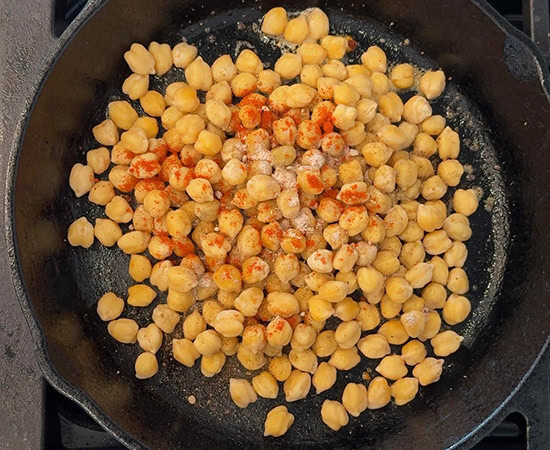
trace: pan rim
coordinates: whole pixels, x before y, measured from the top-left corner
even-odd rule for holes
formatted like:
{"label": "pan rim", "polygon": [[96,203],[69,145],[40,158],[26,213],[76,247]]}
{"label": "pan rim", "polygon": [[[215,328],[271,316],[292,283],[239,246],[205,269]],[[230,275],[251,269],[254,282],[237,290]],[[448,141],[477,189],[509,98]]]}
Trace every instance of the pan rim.
{"label": "pan rim", "polygon": [[[32,85],[33,89],[28,94],[24,118],[19,120],[13,136],[8,144],[7,166],[3,207],[4,219],[4,232],[10,276],[20,305],[30,329],[35,346],[34,351],[41,370],[48,382],[58,391],[77,403],[99,424],[124,445],[135,450],[148,447],[128,433],[107,416],[82,389],[70,383],[57,372],[50,360],[48,353],[45,334],[35,315],[33,305],[27,290],[19,261],[15,223],[15,187],[18,170],[18,162],[29,121],[46,80],[67,47],[89,20],[107,4],[110,0],[90,0],[81,13],[49,50],[50,54],[42,62],[42,67]],[[507,22],[484,0],[469,0],[494,22],[505,34],[515,37],[528,49],[534,58],[537,66],[537,75],[545,95],[550,104],[550,74],[541,53],[533,42],[526,36]],[[506,398],[487,418],[449,448],[457,448],[467,443],[497,415],[505,408],[533,371],[550,344],[550,335],[539,350],[535,359]]]}

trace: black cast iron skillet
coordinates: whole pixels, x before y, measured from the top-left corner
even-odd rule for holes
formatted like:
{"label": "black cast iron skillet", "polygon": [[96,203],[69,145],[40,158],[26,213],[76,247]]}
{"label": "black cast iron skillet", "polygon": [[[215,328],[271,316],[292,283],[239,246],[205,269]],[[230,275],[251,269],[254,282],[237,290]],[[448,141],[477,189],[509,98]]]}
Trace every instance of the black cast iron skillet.
{"label": "black cast iron skillet", "polygon": [[[27,98],[35,97],[27,116],[9,118],[15,123],[7,181],[6,230],[15,286],[36,341],[38,357],[47,379],[59,390],[77,401],[103,426],[130,448],[323,448],[434,449],[469,446],[484,435],[483,425],[505,405],[530,373],[547,345],[550,330],[548,209],[550,132],[548,73],[533,44],[502,21],[485,3],[478,1],[430,1],[310,2],[302,3],[282,2],[290,9],[320,6],[330,14],[332,31],[351,34],[359,43],[359,50],[349,56],[354,62],[369,44],[383,46],[392,61],[410,61],[423,68],[442,67],[450,78],[445,95],[433,105],[436,113],[443,113],[462,136],[461,160],[472,167],[464,185],[482,189],[481,207],[472,219],[473,237],[468,243],[469,254],[467,269],[471,282],[472,315],[458,330],[465,338],[462,349],[447,359],[441,381],[423,389],[411,405],[366,412],[336,434],[320,422],[320,406],[325,398],[338,399],[347,381],[361,381],[361,373],[375,364],[367,361],[348,373],[339,373],[337,385],[329,392],[288,405],[297,421],[282,439],[262,438],[264,415],[275,403],[261,399],[244,410],[238,410],[228,397],[228,376],[246,376],[232,358],[217,378],[205,379],[196,367],[190,370],[173,362],[169,351],[160,351],[161,372],[151,380],[139,381],[133,376],[133,364],[139,348],[115,343],[95,314],[95,301],[108,289],[124,296],[128,284],[127,255],[95,245],[88,251],[69,247],[65,241],[67,225],[83,214],[93,221],[102,211],[74,196],[68,187],[69,170],[94,144],[89,129],[104,117],[106,103],[120,96],[120,85],[129,72],[121,56],[132,42],[177,42],[184,36],[199,48],[199,52],[210,64],[218,55],[249,47],[273,64],[280,51],[259,37],[252,26],[274,2],[211,2],[135,0],[131,2],[113,0],[103,5],[92,0],[57,42],[47,30],[26,28],[20,34],[39,33],[43,38],[42,79],[29,80]],[[150,310],[123,313],[145,325]],[[167,82],[154,79],[153,87],[160,88]],[[187,402],[189,394],[198,398],[194,406]],[[26,63],[24,51],[17,60]],[[175,72],[168,81],[182,76]]]}

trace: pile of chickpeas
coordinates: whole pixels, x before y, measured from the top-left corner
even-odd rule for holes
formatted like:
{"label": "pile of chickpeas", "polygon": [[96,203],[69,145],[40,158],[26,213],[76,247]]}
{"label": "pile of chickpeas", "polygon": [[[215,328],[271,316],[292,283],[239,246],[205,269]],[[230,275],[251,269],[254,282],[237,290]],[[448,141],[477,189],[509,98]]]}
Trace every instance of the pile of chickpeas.
{"label": "pile of chickpeas", "polygon": [[[421,72],[406,62],[388,67],[385,52],[375,45],[362,52],[350,36],[329,36],[329,18],[320,8],[309,9],[290,18],[284,8],[272,8],[263,18],[262,32],[294,45],[295,50],[282,54],[270,71],[252,50],[242,50],[235,61],[227,54],[207,63],[190,43],[134,45],[123,55],[132,72],[121,88],[129,99],[109,102],[106,119],[91,130],[100,147],[87,151],[85,164],[74,164],[68,181],[76,196],[105,207],[105,216],[92,223],[81,216],[68,229],[69,244],[89,248],[96,238],[102,246],[116,247],[129,256],[129,275],[133,281],[125,301],[110,291],[98,299],[97,312],[113,338],[124,344],[138,344],[143,351],[135,362],[136,378],[147,379],[158,373],[157,353],[165,337],[181,326],[184,338],[171,340],[173,358],[188,368],[200,360],[200,370],[206,378],[219,374],[229,356],[235,355],[246,370],[259,372],[251,379],[229,379],[229,393],[237,407],[244,408],[259,397],[276,399],[281,382],[287,404],[307,397],[313,385],[317,394],[330,390],[340,372],[360,365],[362,357],[379,361],[374,379],[347,384],[340,400],[325,400],[320,411],[323,422],[336,431],[366,410],[385,407],[392,399],[400,406],[414,399],[420,387],[439,381],[445,358],[459,349],[463,338],[449,328],[464,321],[470,313],[469,280],[463,268],[468,252],[465,243],[472,235],[468,217],[476,211],[479,202],[474,190],[456,189],[447,205],[447,191],[459,185],[465,169],[459,161],[460,138],[441,115],[433,115],[430,101],[442,95],[446,82],[443,70]],[[295,420],[285,405],[272,408],[265,421],[265,436],[283,436]],[[133,319],[120,317],[126,307],[146,308],[164,293],[152,313],[152,323],[141,329]],[[165,75],[173,66],[184,70],[185,79],[168,85],[164,93],[149,89],[150,78]],[[346,64],[340,59],[360,53],[360,64]],[[416,91],[404,104],[400,94]],[[206,103],[200,102],[198,91],[205,92]],[[328,319],[336,326],[325,330]],[[401,346],[399,355],[389,346]]]}

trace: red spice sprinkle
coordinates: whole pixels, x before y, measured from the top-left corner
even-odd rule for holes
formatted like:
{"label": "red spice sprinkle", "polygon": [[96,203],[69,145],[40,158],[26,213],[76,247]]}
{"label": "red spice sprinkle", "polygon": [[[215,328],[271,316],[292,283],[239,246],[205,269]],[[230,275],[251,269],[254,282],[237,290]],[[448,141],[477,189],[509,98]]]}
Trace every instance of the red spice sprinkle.
{"label": "red spice sprinkle", "polygon": [[307,174],[306,175],[306,179],[309,185],[316,190],[322,191],[324,189],[324,185],[321,178],[318,176],[314,174],[309,173]]}
{"label": "red spice sprinkle", "polygon": [[344,191],[340,191],[340,199],[346,203],[351,204],[364,203],[368,198],[368,194],[364,191],[358,191],[358,184],[353,184]]}
{"label": "red spice sprinkle", "polygon": [[244,106],[249,105],[257,107],[255,108],[260,108],[266,104],[267,98],[259,94],[253,93],[252,93],[245,96],[243,96],[243,98],[238,104],[238,106],[242,108]]}
{"label": "red spice sprinkle", "polygon": [[334,130],[334,126],[332,122],[333,121],[328,120],[323,123],[323,131],[328,134],[328,133],[332,133]]}

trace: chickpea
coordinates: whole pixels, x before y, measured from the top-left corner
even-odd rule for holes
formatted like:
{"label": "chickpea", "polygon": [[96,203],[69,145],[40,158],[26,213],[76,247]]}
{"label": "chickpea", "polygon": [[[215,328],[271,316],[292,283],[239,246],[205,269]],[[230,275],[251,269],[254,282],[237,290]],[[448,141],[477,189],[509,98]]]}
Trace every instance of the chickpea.
{"label": "chickpea", "polygon": [[429,158],[434,155],[437,151],[438,145],[436,141],[433,137],[426,133],[421,132],[416,135],[414,140],[413,147],[413,155]]}
{"label": "chickpea", "polygon": [[361,413],[367,409],[368,401],[368,395],[366,386],[362,384],[348,383],[345,388],[343,392],[342,399],[342,403],[348,413],[354,417],[358,417]]}
{"label": "chickpea", "polygon": [[380,303],[380,308],[382,316],[387,319],[390,319],[395,317],[401,312],[402,304],[393,301],[386,295],[384,295]]}
{"label": "chickpea", "polygon": [[358,342],[361,335],[361,326],[359,322],[353,321],[341,322],[336,329],[335,338],[340,347],[344,349],[348,349],[354,346]]}
{"label": "chickpea", "polygon": [[122,92],[129,96],[133,100],[137,100],[143,96],[148,91],[149,83],[149,74],[140,75],[135,72],[125,79],[125,80],[122,86]]}
{"label": "chickpea", "polygon": [[289,353],[289,359],[291,363],[296,369],[313,374],[314,374],[317,369],[318,363],[316,354],[312,350],[308,349],[303,351],[297,351],[293,349]]}
{"label": "chickpea", "polygon": [[292,425],[294,421],[294,416],[290,413],[288,411],[286,407],[282,405],[274,408],[268,413],[265,423],[264,428],[264,436],[270,436],[279,437],[285,434]]}
{"label": "chickpea", "polygon": [[338,344],[335,339],[335,332],[331,330],[326,330],[318,334],[316,339],[312,347],[313,351],[315,352],[318,357],[326,357],[332,355],[337,348]]}
{"label": "chickpea", "polygon": [[337,369],[325,362],[321,362],[317,368],[312,378],[312,383],[316,389],[316,393],[319,394],[331,388],[335,384],[337,375]]}
{"label": "chickpea", "polygon": [[307,373],[295,369],[290,373],[289,377],[285,380],[283,388],[285,394],[285,398],[287,402],[293,402],[302,399],[306,397],[310,389],[311,385],[311,376]]}
{"label": "chickpea", "polygon": [[[388,92],[390,87],[390,82],[387,76],[383,73],[378,72],[374,72],[371,76],[372,88],[373,93],[377,95],[382,95]],[[376,129],[372,132],[377,131]]]}
{"label": "chickpea", "polygon": [[434,354],[437,356],[445,357],[450,355],[458,350],[464,338],[451,330],[447,330],[439,333],[430,340],[430,342],[434,350]]}
{"label": "chickpea", "polygon": [[381,408],[385,406],[390,402],[391,398],[391,391],[386,379],[382,377],[374,377],[371,381],[368,387],[368,409],[377,409]]}
{"label": "chickpea", "polygon": [[390,355],[384,357],[375,370],[388,379],[392,380],[396,380],[403,377],[407,374],[407,369],[402,359],[397,355]]}
{"label": "chickpea", "polygon": [[308,64],[317,65],[322,64],[325,60],[327,56],[327,51],[320,45],[314,42],[306,42],[302,43],[298,50],[298,54],[300,55],[302,60],[304,64]]}
{"label": "chickpea", "polygon": [[286,345],[290,342],[292,334],[292,329],[289,323],[284,319],[276,315],[270,322],[267,327],[266,333],[267,341],[270,345],[275,346],[282,346]]}
{"label": "chickpea", "polygon": [[418,337],[421,341],[425,341],[435,336],[439,331],[441,327],[441,318],[438,312],[433,311],[426,314],[426,318],[424,330],[422,334]]}
{"label": "chickpea", "polygon": [[[290,108],[303,108],[309,106],[316,94],[316,91],[311,87],[301,83],[290,86],[287,92],[286,105]],[[308,146],[303,148],[309,148]]]}
{"label": "chickpea", "polygon": [[127,301],[129,305],[140,307],[144,307],[149,306],[156,297],[157,293],[153,289],[146,285],[142,284],[137,284],[139,285],[134,285],[128,288],[128,297]]}
{"label": "chickpea", "polygon": [[383,50],[376,46],[371,46],[362,54],[361,59],[362,64],[366,66],[371,72],[378,72],[385,73],[387,66],[387,58]]}
{"label": "chickpea", "polygon": [[257,399],[257,395],[252,386],[248,381],[244,379],[240,379],[230,378],[230,385],[229,389],[231,397],[234,403],[240,408],[246,408],[250,403],[254,403]]}
{"label": "chickpea", "polygon": [[363,331],[371,330],[375,328],[379,325],[380,321],[380,316],[376,307],[372,304],[367,303],[363,301],[358,303],[359,311],[357,316],[357,320],[361,323],[361,327]]}
{"label": "chickpea", "polygon": [[291,363],[286,355],[280,355],[282,356],[277,356],[272,359],[269,364],[269,371],[274,377],[278,381],[285,381],[290,376],[292,369]]}
{"label": "chickpea", "polygon": [[329,59],[334,59],[338,60],[343,58],[345,56],[348,47],[346,38],[339,36],[326,36],[321,39],[321,45],[326,51],[326,53]]}
{"label": "chickpea", "polygon": [[399,89],[406,89],[410,88],[413,84],[414,80],[414,70],[412,66],[407,63],[403,63],[395,66],[392,70],[390,78],[395,87]]}
{"label": "chickpea", "polygon": [[199,334],[206,330],[206,324],[202,316],[198,311],[195,311],[186,317],[183,323],[183,327],[184,337],[192,341],[196,339]]}
{"label": "chickpea", "polygon": [[432,281],[439,284],[444,285],[447,283],[448,275],[449,271],[448,266],[445,260],[435,255],[430,262],[434,266],[432,277]]}
{"label": "chickpea", "polygon": [[383,286],[384,280],[384,276],[373,267],[361,267],[357,273],[357,281],[361,289],[367,294],[377,292]]}
{"label": "chickpea", "polygon": [[221,351],[227,356],[232,356],[236,354],[237,352],[238,343],[238,339],[235,337],[231,338],[227,338],[223,337],[222,340],[222,344]]}
{"label": "chickpea", "polygon": [[440,96],[443,91],[445,87],[445,73],[441,70],[436,71],[429,71],[424,74],[421,78],[420,83],[420,89],[427,99],[431,100],[436,98]]}
{"label": "chickpea", "polygon": [[247,183],[247,189],[248,193],[254,200],[259,202],[274,199],[280,194],[281,190],[280,184],[270,176],[266,175],[256,175],[251,177]]}
{"label": "chickpea", "polygon": [[351,369],[359,363],[361,359],[357,351],[357,347],[352,347],[348,349],[337,348],[334,352],[329,359],[328,363],[334,367],[339,370],[346,371]]}
{"label": "chickpea", "polygon": [[424,247],[426,252],[430,255],[439,255],[446,252],[451,246],[452,242],[449,238],[447,234],[444,230],[438,230],[430,233],[426,234],[423,240]]}
{"label": "chickpea", "polygon": [[209,378],[214,376],[220,373],[226,361],[226,355],[221,351],[209,356],[202,356],[201,361],[201,371],[202,375]]}
{"label": "chickpea", "polygon": [[95,182],[94,177],[94,172],[91,166],[85,166],[79,163],[77,163],[72,167],[69,178],[69,184],[71,188],[74,192],[77,197],[81,197],[90,191],[93,187]]}
{"label": "chickpea", "polygon": [[429,103],[425,98],[418,95],[412,97],[405,103],[403,111],[403,118],[408,122],[417,125],[419,124],[432,115],[432,109]]}
{"label": "chickpea", "polygon": [[308,37],[309,33],[309,26],[306,17],[303,15],[301,15],[291,20],[289,20],[284,31],[284,38],[291,43],[298,44],[304,41]]}
{"label": "chickpea", "polygon": [[156,357],[153,353],[145,352],[140,354],[136,360],[135,365],[135,370],[136,378],[141,379],[146,379],[150,378],[155,375],[158,371],[158,363]]}
{"label": "chickpea", "polygon": [[185,42],[182,42],[174,46],[172,50],[172,56],[173,62],[176,67],[186,69],[197,56],[197,48]]}
{"label": "chickpea", "polygon": [[96,308],[98,314],[101,320],[106,321],[110,321],[118,318],[122,312],[124,308],[124,300],[116,296],[113,292],[108,292],[101,297],[98,301]]}
{"label": "chickpea", "polygon": [[441,133],[437,139],[439,157],[443,160],[449,159],[457,159],[460,151],[460,139],[458,134],[449,127],[447,126]]}
{"label": "chickpea", "polygon": [[[151,236],[148,232],[134,231],[124,234],[117,242],[118,247],[125,253],[128,254],[141,253],[146,250]],[[69,242],[71,241],[69,238]]]}
{"label": "chickpea", "polygon": [[391,389],[391,394],[394,399],[396,405],[401,406],[413,400],[416,395],[418,391],[418,379],[411,377],[405,377],[398,380],[392,384]]}
{"label": "chickpea", "polygon": [[466,297],[453,293],[448,298],[443,309],[443,317],[446,323],[450,325],[455,325],[462,322],[466,319],[469,314],[471,310],[471,306],[470,302]]}
{"label": "chickpea", "polygon": [[263,64],[258,56],[252,51],[248,49],[243,49],[240,53],[235,63],[238,71],[243,72],[251,73],[257,76],[263,69]]}
{"label": "chickpea", "polygon": [[472,232],[470,225],[469,219],[464,215],[458,213],[454,213],[447,217],[443,223],[443,228],[446,232],[448,236],[452,239],[459,241],[465,241],[471,238]]}
{"label": "chickpea", "polygon": [[127,344],[132,344],[137,341],[138,325],[133,319],[122,318],[110,321],[108,325],[108,332],[113,338],[119,342]]}
{"label": "chickpea", "polygon": [[279,74],[272,70],[264,70],[259,73],[258,78],[257,87],[259,91],[266,94],[270,94],[277,88],[281,85],[281,78]]}
{"label": "chickpea", "polygon": [[153,323],[144,328],[139,329],[137,336],[137,340],[139,345],[144,351],[149,353],[156,354],[162,344],[163,334],[159,327]]}
{"label": "chickpea", "polygon": [[414,367],[413,372],[413,376],[418,379],[420,385],[425,386],[435,382],[439,381],[440,377],[442,373],[443,359],[436,359],[429,356],[420,363]]}
{"label": "chickpea", "polygon": [[384,94],[379,97],[379,107],[380,113],[387,117],[392,122],[400,122],[404,107],[401,99],[395,92],[389,92]]}
{"label": "chickpea", "polygon": [[283,34],[287,25],[288,21],[287,14],[285,9],[281,7],[276,7],[269,10],[264,17],[261,30],[264,33],[277,36]]}
{"label": "chickpea", "polygon": [[274,71],[284,80],[291,80],[295,78],[299,75],[302,70],[303,65],[302,58],[301,54],[285,53],[277,60],[274,67]]}
{"label": "chickpea", "polygon": [[454,159],[448,159],[441,162],[438,167],[437,173],[447,186],[457,186],[464,172],[464,168],[460,162]]}
{"label": "chickpea", "polygon": [[164,261],[157,263],[153,266],[150,277],[150,283],[161,291],[165,291],[168,290],[168,284],[167,271],[173,264],[169,261]]}
{"label": "chickpea", "polygon": [[180,315],[176,312],[171,309],[168,305],[161,304],[155,307],[152,314],[152,318],[154,323],[164,332],[168,334],[172,333],[180,319]]}
{"label": "chickpea", "polygon": [[342,404],[336,401],[329,400],[325,400],[322,405],[321,412],[321,417],[324,423],[332,429],[332,430],[337,431],[342,427],[347,425],[349,421],[349,418],[345,408]]}
{"label": "chickpea", "polygon": [[237,352],[237,357],[239,361],[244,368],[248,370],[257,370],[263,367],[266,362],[264,352],[260,350],[255,353],[248,346],[244,345],[239,345]]}
{"label": "chickpea", "polygon": [[362,152],[366,162],[370,166],[378,168],[386,163],[390,157],[392,153],[392,149],[380,142],[371,142],[373,143],[368,143],[363,147]]}
{"label": "chickpea", "polygon": [[363,355],[370,359],[377,359],[382,358],[390,353],[390,348],[386,337],[380,334],[371,334],[364,337],[359,340],[357,346]]}
{"label": "chickpea", "polygon": [[383,324],[379,329],[378,333],[384,336],[391,345],[401,345],[407,341],[409,337],[407,332],[399,319],[391,319]]}
{"label": "chickpea", "polygon": [[197,90],[207,91],[213,84],[213,80],[212,71],[209,65],[199,56],[190,64],[185,69],[185,77],[190,87],[191,87]]}
{"label": "chickpea", "polygon": [[461,268],[453,268],[449,273],[447,284],[447,289],[449,289],[452,293],[461,295],[466,293],[469,289],[469,281],[466,272]]}
{"label": "chickpea", "polygon": [[430,309],[438,309],[443,307],[447,296],[445,288],[439,283],[431,282],[422,290],[422,295],[425,301],[425,308]]}
{"label": "chickpea", "polygon": [[172,339],[172,350],[174,359],[187,367],[192,367],[194,363],[201,355],[196,349],[191,340],[185,338],[183,339]]}
{"label": "chickpea", "polygon": [[329,20],[327,15],[319,8],[314,8],[309,11],[307,18],[309,29],[309,39],[316,41],[323,38],[328,35],[329,31]]}
{"label": "chickpea", "polygon": [[427,352],[425,347],[423,343],[417,340],[412,340],[405,344],[402,348],[401,353],[401,357],[406,364],[412,366],[416,365],[425,359]]}
{"label": "chickpea", "polygon": [[472,214],[477,210],[478,204],[478,199],[477,195],[473,189],[464,190],[462,189],[457,189],[453,196],[453,207],[456,212],[463,215],[468,216]]}
{"label": "chickpea", "polygon": [[332,115],[333,120],[336,127],[343,131],[348,130],[354,126],[357,115],[357,111],[354,107],[343,104],[338,104]]}
{"label": "chickpea", "polygon": [[119,142],[119,132],[116,126],[112,120],[107,119],[102,122],[94,127],[93,126],[92,132],[96,141],[103,145],[108,146],[113,146]]}

